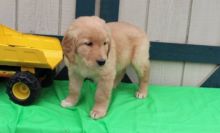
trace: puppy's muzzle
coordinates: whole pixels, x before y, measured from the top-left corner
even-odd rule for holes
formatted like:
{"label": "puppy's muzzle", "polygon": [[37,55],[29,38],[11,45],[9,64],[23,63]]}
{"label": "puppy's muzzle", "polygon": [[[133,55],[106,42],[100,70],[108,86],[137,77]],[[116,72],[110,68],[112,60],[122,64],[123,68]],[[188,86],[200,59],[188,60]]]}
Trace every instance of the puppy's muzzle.
{"label": "puppy's muzzle", "polygon": [[99,59],[101,60],[96,60],[96,61],[99,66],[103,66],[104,65],[106,61],[103,59]]}

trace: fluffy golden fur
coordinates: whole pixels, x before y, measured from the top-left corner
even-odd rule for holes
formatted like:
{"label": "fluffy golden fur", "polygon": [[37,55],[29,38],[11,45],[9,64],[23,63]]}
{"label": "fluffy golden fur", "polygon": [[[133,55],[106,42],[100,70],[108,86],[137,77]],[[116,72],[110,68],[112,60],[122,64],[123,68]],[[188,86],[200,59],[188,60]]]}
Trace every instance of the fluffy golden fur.
{"label": "fluffy golden fur", "polygon": [[95,103],[90,115],[92,118],[97,119],[102,117],[106,115],[111,96],[112,89],[120,82],[123,77],[125,73],[126,67],[130,65],[134,68],[137,73],[139,80],[139,88],[136,93],[136,98],[145,98],[147,94],[147,89],[149,78],[149,42],[145,33],[145,32],[136,27],[132,25],[127,23],[119,22],[105,23],[105,21],[97,17],[94,16],[90,17],[81,17],[75,20],[68,29],[65,34],[63,39],[62,44],[64,55],[64,60],[66,64],[68,69],[69,81],[69,95],[61,103],[62,107],[66,107],[75,105],[78,101],[83,80],[87,77],[92,79],[98,83],[95,98]]}

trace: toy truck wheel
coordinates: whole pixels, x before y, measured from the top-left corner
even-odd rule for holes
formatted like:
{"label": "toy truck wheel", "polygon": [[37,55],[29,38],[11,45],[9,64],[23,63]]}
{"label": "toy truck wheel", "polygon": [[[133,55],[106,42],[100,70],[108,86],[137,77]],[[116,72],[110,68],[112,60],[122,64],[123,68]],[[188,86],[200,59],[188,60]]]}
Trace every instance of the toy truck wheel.
{"label": "toy truck wheel", "polygon": [[8,94],[10,99],[14,102],[21,105],[29,105],[33,103],[34,101],[39,95],[41,88],[40,83],[36,77],[32,74],[29,72],[18,72],[10,79],[9,80],[7,86],[7,94]]}

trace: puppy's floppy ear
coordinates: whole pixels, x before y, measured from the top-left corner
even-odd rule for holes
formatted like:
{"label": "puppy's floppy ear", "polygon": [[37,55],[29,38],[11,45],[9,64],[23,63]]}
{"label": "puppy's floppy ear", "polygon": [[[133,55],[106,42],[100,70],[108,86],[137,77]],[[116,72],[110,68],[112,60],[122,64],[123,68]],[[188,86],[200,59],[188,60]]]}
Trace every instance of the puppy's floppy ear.
{"label": "puppy's floppy ear", "polygon": [[64,37],[62,41],[62,47],[64,55],[64,56],[68,59],[69,63],[74,63],[75,54],[76,50],[76,43],[75,45],[76,41],[76,34],[75,36],[74,31],[67,31],[64,36]]}
{"label": "puppy's floppy ear", "polygon": [[105,26],[105,29],[107,33],[109,45],[108,46],[107,57],[108,57],[110,52],[112,43],[114,43],[113,39],[112,38],[111,31],[109,27]]}

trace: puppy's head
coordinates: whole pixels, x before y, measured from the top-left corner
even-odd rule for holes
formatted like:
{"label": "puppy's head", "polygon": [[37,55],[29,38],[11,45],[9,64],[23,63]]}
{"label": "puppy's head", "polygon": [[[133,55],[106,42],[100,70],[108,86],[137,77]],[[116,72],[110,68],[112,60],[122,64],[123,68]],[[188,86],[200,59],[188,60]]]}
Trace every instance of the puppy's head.
{"label": "puppy's head", "polygon": [[71,26],[69,28],[64,36],[62,43],[64,54],[67,58],[70,63],[74,63],[76,61],[80,61],[89,67],[100,67],[104,66],[108,58],[108,56],[110,49],[111,40],[110,35],[110,31],[106,25],[105,21],[97,17],[93,16],[91,17],[81,17],[75,20]]}

